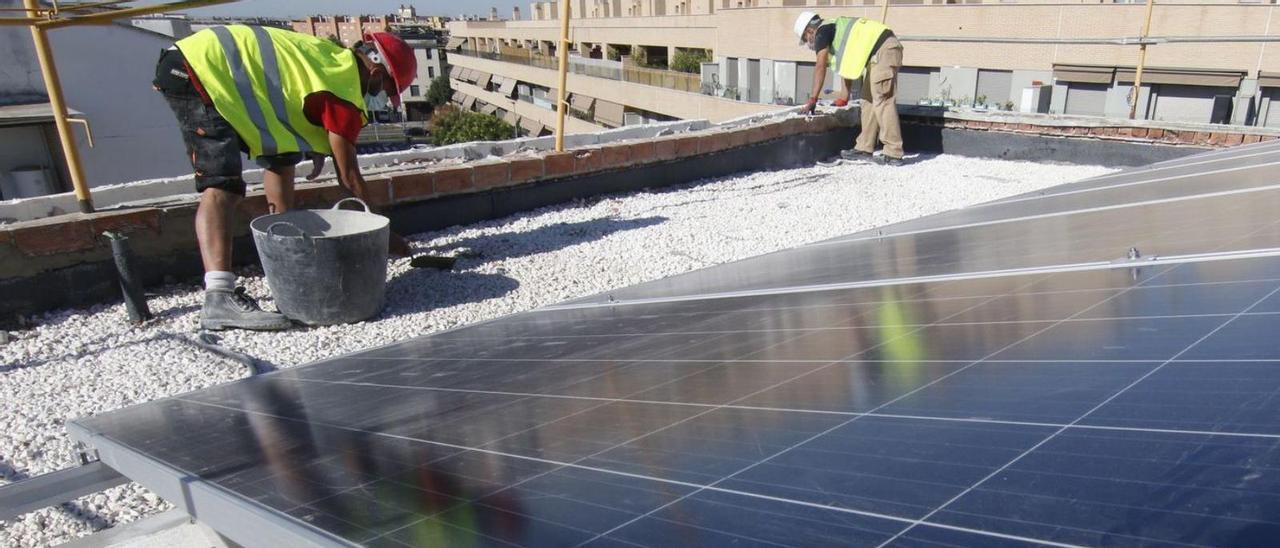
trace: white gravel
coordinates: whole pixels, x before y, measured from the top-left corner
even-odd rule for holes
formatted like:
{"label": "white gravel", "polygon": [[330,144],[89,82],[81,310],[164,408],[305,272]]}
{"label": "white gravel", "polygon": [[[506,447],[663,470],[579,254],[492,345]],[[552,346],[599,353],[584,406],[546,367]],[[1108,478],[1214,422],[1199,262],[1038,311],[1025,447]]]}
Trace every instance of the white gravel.
{"label": "white gravel", "polygon": [[[464,256],[453,273],[411,269],[404,259],[391,264],[387,309],[377,320],[349,326],[295,330],[284,334],[230,332],[223,343],[283,368],[716,264],[1109,172],[1106,168],[973,159],[945,156],[923,157],[901,169],[862,164],[760,172],[684,186],[584,200],[483,223],[414,236],[416,248]],[[73,448],[63,426],[67,420],[238,379],[248,374],[244,366],[212,355],[179,339],[194,331],[202,296],[197,286],[177,285],[164,288],[149,303],[159,319],[143,327],[129,327],[123,305],[59,311],[38,318],[38,325],[0,346],[0,484],[74,465]],[[168,504],[133,483],[80,499],[75,503],[32,513],[12,522],[0,522],[0,546],[50,545],[168,509]],[[259,271],[245,271],[243,282],[255,296],[268,293]]]}

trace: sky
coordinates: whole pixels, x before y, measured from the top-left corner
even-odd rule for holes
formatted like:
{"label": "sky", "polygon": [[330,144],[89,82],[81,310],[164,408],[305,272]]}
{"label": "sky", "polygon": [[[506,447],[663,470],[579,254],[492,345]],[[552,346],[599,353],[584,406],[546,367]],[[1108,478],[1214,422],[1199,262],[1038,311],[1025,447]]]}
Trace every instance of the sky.
{"label": "sky", "polygon": [[510,18],[513,6],[519,6],[527,19],[530,0],[324,0],[243,0],[229,4],[189,11],[193,15],[222,16],[251,16],[292,17],[313,14],[335,14],[340,15],[392,13],[401,4],[414,5],[419,15],[442,15],[456,17],[464,13],[487,16],[491,7],[497,7],[501,17]]}

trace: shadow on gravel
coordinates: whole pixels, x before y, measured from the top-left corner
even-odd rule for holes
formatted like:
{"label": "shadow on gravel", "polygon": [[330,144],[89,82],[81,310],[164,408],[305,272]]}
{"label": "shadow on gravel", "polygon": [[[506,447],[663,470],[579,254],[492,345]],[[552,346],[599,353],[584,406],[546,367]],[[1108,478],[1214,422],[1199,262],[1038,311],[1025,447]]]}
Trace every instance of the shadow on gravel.
{"label": "shadow on gravel", "polygon": [[105,352],[167,340],[179,343],[208,353],[210,357],[217,357],[240,363],[249,367],[253,373],[266,372],[278,369],[277,364],[254,358],[255,364],[251,366],[239,356],[212,351],[197,338],[197,334],[188,335],[165,332],[158,332],[149,337],[121,344],[113,344],[109,342],[110,336],[84,344],[86,349],[79,352],[71,352],[52,357],[5,364],[0,364],[0,374],[37,367],[53,362],[66,361],[74,361],[93,357]]}
{"label": "shadow on gravel", "polygon": [[499,274],[462,271],[452,271],[448,272],[424,269],[411,269],[389,281],[386,294],[386,305],[381,314],[373,320],[389,319],[405,315],[439,309],[501,297],[517,289],[521,285],[513,278]]}
{"label": "shadow on gravel", "polygon": [[462,250],[462,266],[467,267],[492,261],[536,255],[554,251],[583,243],[599,240],[615,233],[658,225],[667,221],[666,217],[652,216],[633,219],[617,219],[609,218],[571,223],[562,223],[540,227],[526,232],[514,232],[472,237],[432,247],[426,251],[445,253],[455,250]]}

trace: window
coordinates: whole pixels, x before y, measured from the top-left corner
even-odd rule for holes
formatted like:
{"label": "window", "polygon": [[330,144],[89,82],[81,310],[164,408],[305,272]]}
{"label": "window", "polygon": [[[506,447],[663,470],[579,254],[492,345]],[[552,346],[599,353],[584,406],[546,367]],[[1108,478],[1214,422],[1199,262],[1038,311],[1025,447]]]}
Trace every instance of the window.
{"label": "window", "polygon": [[436,77],[434,67],[427,67],[429,80],[430,79],[434,79]]}
{"label": "window", "polygon": [[430,48],[426,48],[425,51],[425,56],[428,60],[432,59],[433,54],[433,50]]}
{"label": "window", "polygon": [[411,85],[409,90],[410,92],[410,96],[416,97],[420,96],[420,87],[417,85]]}

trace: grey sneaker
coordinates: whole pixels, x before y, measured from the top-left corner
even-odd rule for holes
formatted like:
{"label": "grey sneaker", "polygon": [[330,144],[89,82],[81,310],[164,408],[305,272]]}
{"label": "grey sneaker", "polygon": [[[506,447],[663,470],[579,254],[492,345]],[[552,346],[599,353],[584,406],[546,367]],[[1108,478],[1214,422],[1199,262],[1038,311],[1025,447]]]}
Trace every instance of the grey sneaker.
{"label": "grey sneaker", "polygon": [[849,149],[840,151],[840,157],[845,160],[852,161],[868,161],[872,160],[872,154],[854,149]]}
{"label": "grey sneaker", "polygon": [[881,165],[887,166],[898,167],[902,166],[904,162],[902,158],[898,158],[885,155],[875,157],[875,162]]}
{"label": "grey sneaker", "polygon": [[292,325],[289,319],[282,314],[263,311],[254,299],[248,296],[244,288],[238,287],[234,291],[218,290],[205,290],[205,302],[201,312],[200,325],[202,329],[211,330],[236,329],[259,330],[265,331],[289,329]]}

